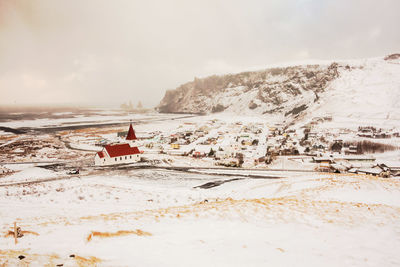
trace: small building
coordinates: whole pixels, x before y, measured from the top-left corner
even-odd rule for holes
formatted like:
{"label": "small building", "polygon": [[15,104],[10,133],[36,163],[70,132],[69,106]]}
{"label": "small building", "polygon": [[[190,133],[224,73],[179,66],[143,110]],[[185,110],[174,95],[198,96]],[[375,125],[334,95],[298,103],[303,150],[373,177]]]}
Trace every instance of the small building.
{"label": "small building", "polygon": [[319,163],[328,164],[335,162],[334,161],[332,157],[312,157],[312,159],[315,163]]}
{"label": "small building", "polygon": [[137,139],[131,123],[126,139],[128,143],[108,145],[104,146],[102,151],[96,153],[94,161],[95,161],[95,166],[104,166],[120,164],[132,163],[140,161],[140,155],[141,153],[135,143]]}
{"label": "small building", "polygon": [[334,155],[334,160],[346,160],[353,163],[358,162],[372,163],[375,162],[376,159],[375,158],[371,156],[357,155]]}
{"label": "small building", "polygon": [[356,145],[351,145],[346,149],[344,149],[344,153],[347,155],[354,154],[358,154],[358,149]]}
{"label": "small building", "polygon": [[375,167],[365,168],[354,168],[348,171],[350,172],[358,174],[363,174],[376,176],[380,176],[384,171],[378,166],[373,166]]}
{"label": "small building", "polygon": [[140,161],[140,150],[136,147],[132,147],[128,144],[116,144],[114,145],[106,145],[102,151],[96,153],[95,158],[95,165],[98,166],[113,165],[127,163],[132,163]]}
{"label": "small building", "polygon": [[180,144],[178,143],[172,143],[171,146],[172,149],[180,149]]}
{"label": "small building", "polygon": [[241,165],[240,160],[237,158],[230,158],[226,159],[220,160],[216,162],[216,165],[228,167],[240,167]]}
{"label": "small building", "polygon": [[379,164],[379,165],[383,170],[388,171],[394,176],[400,176],[400,163],[398,162],[387,162],[385,163]]}
{"label": "small building", "polygon": [[123,132],[118,132],[117,135],[118,137],[125,138],[126,137],[128,132],[126,131],[121,131]]}
{"label": "small building", "polygon": [[207,156],[205,155],[207,154],[203,152],[203,153],[199,151],[194,151],[193,154],[194,159],[195,158],[199,158]]}

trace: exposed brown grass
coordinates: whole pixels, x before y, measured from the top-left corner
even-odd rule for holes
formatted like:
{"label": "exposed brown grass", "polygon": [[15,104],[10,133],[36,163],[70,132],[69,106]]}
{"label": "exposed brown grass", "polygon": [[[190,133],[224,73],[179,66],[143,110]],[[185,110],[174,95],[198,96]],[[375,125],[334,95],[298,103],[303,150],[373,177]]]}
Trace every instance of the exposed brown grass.
{"label": "exposed brown grass", "polygon": [[8,141],[13,139],[17,137],[17,135],[7,135],[5,136],[0,136],[0,141]]}
{"label": "exposed brown grass", "polygon": [[[39,236],[39,234],[35,232],[31,231],[21,231],[21,232],[23,235],[30,234],[34,235]],[[9,232],[5,234],[4,237],[14,237],[14,231],[7,231]]]}
{"label": "exposed brown grass", "polygon": [[[276,221],[291,221],[299,219],[303,221],[304,217],[309,218],[316,218],[325,221],[342,224],[358,223],[371,218],[370,211],[377,215],[375,220],[378,223],[388,222],[400,218],[400,208],[393,206],[382,204],[367,204],[344,201],[324,201],[315,199],[315,195],[322,195],[327,190],[345,188],[351,188],[357,190],[376,186],[376,182],[382,187],[390,189],[400,187],[400,181],[369,176],[353,174],[322,174],[320,178],[309,180],[316,180],[322,182],[316,186],[305,188],[290,195],[279,198],[236,199],[229,198],[206,202],[201,202],[185,205],[156,209],[127,212],[121,212],[79,217],[78,221],[82,223],[90,221],[102,220],[107,221],[128,221],[146,219],[153,219],[158,222],[164,218],[170,218],[183,219],[186,217],[194,216],[198,218],[218,217],[223,218],[235,217],[239,216],[245,219],[251,217],[249,213],[254,212],[254,215],[261,219]],[[38,223],[42,226],[50,224],[64,224],[70,220],[70,218],[60,217],[53,221],[46,219],[46,222]],[[342,212],[341,216],[337,216],[338,211]],[[348,176],[345,180],[342,176]],[[354,213],[357,209],[359,212]]]}
{"label": "exposed brown grass", "polygon": [[81,133],[88,134],[98,134],[96,135],[102,134],[106,134],[115,133],[126,130],[125,128],[106,128],[102,129],[96,128],[87,128],[83,129],[80,129],[69,131],[73,133],[78,133],[83,134]]}
{"label": "exposed brown grass", "polygon": [[97,263],[101,262],[101,259],[100,259],[96,257],[92,256],[88,258],[86,258],[79,256],[75,255],[74,259],[75,259],[76,264],[80,267],[93,266],[97,266]]}
{"label": "exposed brown grass", "polygon": [[[240,199],[237,200],[229,198],[207,203],[198,203],[190,205],[178,206],[160,209],[134,212],[103,214],[95,216],[80,217],[85,221],[102,220],[110,221],[117,220],[139,220],[145,218],[153,218],[157,221],[165,217],[174,218],[181,218],[194,215],[200,217],[212,217],[228,218],[231,216],[237,217],[238,215],[244,220],[249,220],[249,211],[253,211],[255,216],[274,222],[289,222],[298,219],[302,221],[306,218],[312,220],[316,219],[335,224],[346,225],[359,223],[367,219],[371,220],[371,212],[375,215],[381,215],[376,217],[375,223],[382,223],[400,219],[400,208],[382,204],[369,204],[353,202],[345,202],[333,200],[315,200],[306,194],[296,194],[296,195],[274,198]],[[325,185],[316,190],[325,190]],[[336,215],[340,212],[340,216]]]}
{"label": "exposed brown grass", "polygon": [[[54,254],[37,254],[33,253],[33,254],[29,253],[28,250],[0,250],[0,267],[23,266],[32,266],[30,265],[36,266],[40,263],[43,266],[55,266],[62,261],[58,255]],[[21,255],[25,256],[25,258],[21,260],[17,258]]]}
{"label": "exposed brown grass", "polygon": [[152,234],[148,232],[143,231],[139,229],[133,231],[121,230],[113,233],[107,232],[101,232],[93,231],[86,237],[87,241],[89,242],[91,241],[93,237],[108,238],[112,237],[121,236],[132,235],[132,234],[140,236],[151,236]]}
{"label": "exposed brown grass", "polygon": [[[0,250],[0,267],[23,266],[39,266],[39,264],[42,266],[55,266],[58,264],[62,264],[66,261],[71,259],[71,257],[62,258],[56,254],[41,254],[31,253],[27,250]],[[72,260],[77,264],[75,265],[81,267],[92,266],[96,266],[102,261],[99,258],[92,256],[86,258],[76,255],[75,254]],[[21,255],[25,256],[24,260],[19,260],[17,257]]]}

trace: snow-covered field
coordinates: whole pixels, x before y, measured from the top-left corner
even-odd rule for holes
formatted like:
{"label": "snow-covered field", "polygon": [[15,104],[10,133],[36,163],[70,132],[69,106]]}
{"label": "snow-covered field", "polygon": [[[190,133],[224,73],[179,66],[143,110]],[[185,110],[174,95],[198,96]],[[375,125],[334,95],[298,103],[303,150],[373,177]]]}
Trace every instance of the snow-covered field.
{"label": "snow-covered field", "polygon": [[[9,266],[25,263],[32,266],[52,265],[81,266],[244,266],[398,266],[400,262],[398,251],[400,244],[400,181],[396,179],[385,179],[357,175],[297,174],[281,179],[237,179],[209,189],[194,188],[207,182],[219,180],[228,180],[235,177],[216,176],[152,169],[154,170],[107,171],[43,183],[0,187],[0,229],[3,234],[0,238],[0,263]],[[11,176],[17,180],[24,175],[50,177],[57,177],[58,173],[31,166],[19,167],[20,172]],[[5,235],[13,226],[14,221],[27,233],[14,244],[14,238]],[[19,254],[26,257],[22,260],[18,259]]]}
{"label": "snow-covered field", "polygon": [[[149,153],[144,155],[161,163],[151,169],[129,168],[95,168],[91,162],[95,152],[78,150],[96,150],[93,140],[102,139],[118,142],[117,132],[126,129],[113,127],[87,130],[75,130],[39,135],[12,135],[2,140],[2,149],[10,148],[10,153],[0,166],[8,171],[0,175],[0,266],[116,266],[400,266],[400,181],[397,177],[387,179],[362,175],[317,173],[312,171],[315,166],[299,157],[294,159],[279,157],[265,171],[266,165],[256,166],[251,169],[213,169],[213,160],[209,158],[197,159]],[[153,115],[134,118],[140,120],[147,116],[151,122],[134,125],[139,137],[153,131],[171,132],[191,126],[193,121],[200,126],[213,119],[220,120],[214,125],[222,125],[224,131],[236,131],[229,124],[261,123],[267,127],[268,121],[261,117],[235,117],[222,114],[183,119],[178,119],[179,115]],[[7,127],[30,125],[34,127],[63,126],[66,121],[59,119],[50,122],[9,121]],[[12,233],[14,221],[24,234],[15,245]],[[81,175],[67,175],[67,169],[82,164]],[[43,168],[45,164],[28,162],[64,162],[64,167],[52,166]],[[130,117],[111,115],[106,121],[128,121]],[[68,122],[77,125],[94,120],[78,117]],[[165,166],[185,166],[185,171],[169,170]],[[398,162],[399,152],[395,151],[387,155]],[[213,182],[215,187],[198,187]],[[278,171],[284,167],[297,171]],[[29,151],[30,146],[36,146],[37,150]]]}

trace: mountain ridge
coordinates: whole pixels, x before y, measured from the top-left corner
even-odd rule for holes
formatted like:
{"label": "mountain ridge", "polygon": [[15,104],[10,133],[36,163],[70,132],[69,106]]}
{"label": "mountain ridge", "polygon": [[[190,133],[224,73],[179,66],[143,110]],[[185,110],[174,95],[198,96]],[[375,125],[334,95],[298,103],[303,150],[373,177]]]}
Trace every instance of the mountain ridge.
{"label": "mountain ridge", "polygon": [[[173,90],[168,90],[156,109],[162,113],[208,113],[224,112],[236,114],[277,116],[283,119],[287,117],[294,118],[300,114],[311,110],[315,111],[321,103],[329,104],[330,98],[337,101],[343,98],[343,102],[353,102],[357,105],[363,104],[356,101],[361,98],[368,102],[374,102],[374,95],[367,99],[363,93],[364,87],[368,94],[375,94],[382,97],[380,105],[392,107],[396,111],[400,107],[390,99],[400,99],[400,54],[394,54],[383,58],[341,61],[333,61],[329,64],[314,64],[276,67],[258,71],[253,71],[222,75],[214,75],[199,79],[197,78],[190,82],[185,83]],[[378,107],[377,111],[385,111],[390,112],[390,110]],[[331,112],[337,112],[333,106]],[[322,108],[325,113],[330,111]]]}

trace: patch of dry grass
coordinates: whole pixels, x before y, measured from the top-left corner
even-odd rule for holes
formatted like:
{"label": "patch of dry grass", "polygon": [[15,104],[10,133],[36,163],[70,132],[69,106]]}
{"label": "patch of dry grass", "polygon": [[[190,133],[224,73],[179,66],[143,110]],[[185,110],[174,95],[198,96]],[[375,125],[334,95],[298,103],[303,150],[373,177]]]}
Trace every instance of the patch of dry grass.
{"label": "patch of dry grass", "polygon": [[75,255],[74,259],[75,259],[76,264],[80,267],[93,266],[97,266],[97,264],[101,262],[101,259],[100,259],[96,257],[92,256],[88,258],[86,258],[79,256]]}
{"label": "patch of dry grass", "polygon": [[347,189],[352,190],[382,188],[390,190],[400,188],[400,181],[367,176],[334,174],[316,179],[309,179],[321,183],[299,190],[294,190],[292,194],[277,198],[231,199],[233,198],[220,199],[215,201],[203,202],[171,207],[127,212],[119,212],[80,217],[73,221],[69,218],[61,217],[52,220],[46,217],[46,221],[38,224],[42,225],[66,223],[74,224],[100,220],[105,221],[116,221],[149,220],[159,221],[165,218],[185,219],[189,217],[202,218],[219,218],[223,219],[238,218],[246,221],[254,218],[271,222],[313,221],[318,220],[329,223],[349,225],[360,224],[366,221],[378,224],[385,224],[400,219],[400,208],[395,206],[382,204],[370,204],[347,201],[333,200],[320,200],[318,196],[323,196],[326,191]]}
{"label": "patch of dry grass", "polygon": [[132,235],[132,234],[140,236],[151,236],[152,234],[148,232],[143,231],[139,229],[133,231],[121,230],[113,233],[111,232],[101,232],[93,231],[86,237],[87,242],[89,242],[91,241],[93,237],[108,238],[119,236],[121,236]]}
{"label": "patch of dry grass", "polygon": [[118,133],[118,132],[126,130],[125,128],[102,128],[104,129],[98,128],[86,128],[82,129],[78,129],[70,131],[69,133],[89,134],[99,135],[103,134]]}
{"label": "patch of dry grass", "polygon": [[[23,266],[40,266],[38,265],[47,266],[55,266],[61,262],[61,260],[59,256],[55,254],[40,254],[30,253],[26,250],[0,250],[0,267]],[[22,259],[17,258],[21,255],[25,257]]]}
{"label": "patch of dry grass", "polygon": [[[34,235],[39,236],[39,234],[35,232],[31,231],[21,231],[21,232],[23,235],[30,234]],[[12,230],[8,231],[9,232],[5,234],[4,237],[14,237],[14,231],[10,231]]]}
{"label": "patch of dry grass", "polygon": [[255,217],[273,222],[286,222],[310,220],[312,221],[319,220],[329,223],[333,223],[343,225],[352,225],[366,221],[374,222],[378,224],[392,221],[400,219],[400,208],[382,204],[369,204],[353,202],[347,202],[332,200],[315,200],[309,197],[291,196],[272,198],[242,199],[236,200],[229,198],[213,202],[203,203],[165,208],[159,209],[134,212],[103,214],[95,216],[91,216],[81,217],[81,220],[87,221],[100,220],[110,221],[119,220],[135,220],[152,218],[156,221],[166,217],[179,219],[189,216],[193,216],[207,218],[211,216],[225,219],[238,216],[244,220],[248,220]]}
{"label": "patch of dry grass", "polygon": [[16,138],[18,136],[16,135],[0,135],[0,141],[9,141]]}
{"label": "patch of dry grass", "polygon": [[[43,254],[31,253],[27,250],[0,250],[0,267],[25,266],[56,266],[59,264],[63,264],[68,261],[71,263],[72,260],[75,264],[73,266],[85,267],[88,266],[97,266],[102,260],[96,257],[92,256],[86,258],[76,255],[63,257],[63,258],[56,254]],[[25,257],[22,259],[17,258],[21,255]]]}

